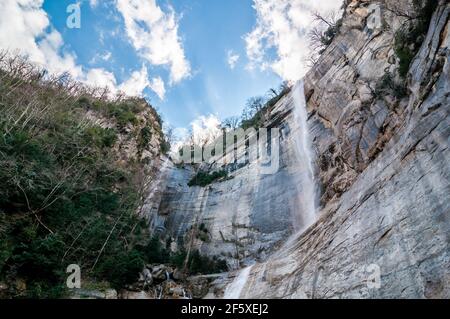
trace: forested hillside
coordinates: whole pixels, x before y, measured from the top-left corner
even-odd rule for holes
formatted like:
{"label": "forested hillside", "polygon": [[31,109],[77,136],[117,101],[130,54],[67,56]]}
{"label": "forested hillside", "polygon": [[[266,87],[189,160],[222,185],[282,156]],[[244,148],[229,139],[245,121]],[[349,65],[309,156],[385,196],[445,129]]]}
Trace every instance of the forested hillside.
{"label": "forested hillside", "polygon": [[[70,264],[80,264],[84,277],[90,277],[98,281],[107,280],[116,288],[135,280],[148,256],[149,237],[145,220],[136,214],[142,202],[141,194],[147,181],[145,174],[146,166],[150,160],[164,150],[165,144],[159,116],[145,100],[135,98],[117,97],[111,98],[107,91],[85,87],[71,80],[66,76],[51,76],[19,57],[2,54],[0,63],[0,281],[6,281],[8,295],[16,297],[55,297],[64,293],[66,267]],[[153,153],[143,156],[151,147]],[[135,148],[127,149],[128,145],[135,145]]]}

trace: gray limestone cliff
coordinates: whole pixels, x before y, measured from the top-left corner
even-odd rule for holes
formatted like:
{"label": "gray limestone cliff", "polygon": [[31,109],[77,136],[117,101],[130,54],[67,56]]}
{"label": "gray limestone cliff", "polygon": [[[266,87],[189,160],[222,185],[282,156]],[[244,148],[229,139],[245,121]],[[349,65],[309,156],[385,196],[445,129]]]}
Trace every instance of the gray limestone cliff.
{"label": "gray limestone cliff", "polygon": [[[191,166],[180,167],[166,160],[158,178],[159,183],[151,193],[146,210],[152,229],[174,239],[173,250],[181,245],[194,247],[203,253],[225,257],[232,270],[254,263],[240,296],[247,298],[400,298],[450,298],[449,223],[449,134],[450,66],[448,60],[450,48],[449,22],[450,4],[446,1],[438,1],[426,35],[416,40],[419,49],[403,78],[397,73],[401,62],[396,53],[396,35],[407,22],[406,14],[413,9],[409,1],[370,1],[356,0],[347,2],[342,26],[339,33],[304,79],[311,139],[316,156],[315,164],[321,196],[317,222],[301,234],[295,234],[292,217],[298,205],[299,182],[303,168],[298,166],[295,159],[295,132],[299,128],[292,111],[294,106],[292,92],[283,97],[272,110],[266,125],[280,128],[280,166],[276,173],[265,175],[260,172],[257,165],[246,165],[230,170],[230,178],[203,188],[186,186],[195,171]],[[235,278],[235,272],[214,282],[209,297],[222,297],[225,285]],[[366,283],[375,270],[380,272],[380,286],[374,287]],[[192,236],[201,224],[208,230],[206,236]],[[370,24],[377,14],[381,14],[381,24]],[[218,165],[212,163],[209,169],[219,169]]]}

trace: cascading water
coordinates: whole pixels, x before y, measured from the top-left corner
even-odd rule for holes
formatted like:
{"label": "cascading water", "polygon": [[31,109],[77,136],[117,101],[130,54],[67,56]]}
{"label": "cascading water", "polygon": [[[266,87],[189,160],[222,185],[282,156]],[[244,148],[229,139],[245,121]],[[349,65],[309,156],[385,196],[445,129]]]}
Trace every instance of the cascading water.
{"label": "cascading water", "polygon": [[224,299],[239,299],[239,298],[251,272],[251,270],[253,266],[250,266],[240,271],[238,275],[234,280],[226,289],[224,295]]}
{"label": "cascading water", "polygon": [[299,80],[294,87],[291,94],[293,99],[294,105],[293,112],[294,118],[297,128],[294,133],[294,144],[298,168],[301,172],[299,180],[298,197],[298,201],[294,213],[294,226],[299,231],[304,230],[315,222],[316,218],[317,201],[316,192],[316,184],[314,178],[313,158],[314,158],[310,140],[308,127],[306,101],[304,93],[304,85],[303,80]]}
{"label": "cascading water", "polygon": [[[295,207],[293,215],[294,219],[294,226],[298,232],[302,232],[316,221],[317,199],[316,184],[314,176],[314,158],[309,133],[306,102],[304,91],[304,85],[303,80],[299,80],[292,90],[291,95],[294,105],[293,112],[295,128],[293,130],[293,141],[296,160],[295,167],[296,173],[300,173],[298,176],[298,189]],[[239,299],[243,289],[247,282],[253,266],[251,266],[241,270],[238,275],[230,285],[226,289],[224,296],[225,299]],[[291,240],[297,237],[292,236]]]}

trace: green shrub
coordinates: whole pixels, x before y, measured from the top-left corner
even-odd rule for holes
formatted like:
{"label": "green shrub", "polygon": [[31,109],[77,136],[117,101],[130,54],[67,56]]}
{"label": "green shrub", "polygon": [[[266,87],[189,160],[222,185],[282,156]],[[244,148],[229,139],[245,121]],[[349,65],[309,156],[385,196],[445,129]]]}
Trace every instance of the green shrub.
{"label": "green shrub", "polygon": [[263,115],[267,110],[267,108],[264,108],[264,109],[258,112],[252,117],[249,119],[243,119],[241,123],[241,129],[242,127],[245,131],[246,130],[249,128],[253,128],[257,129],[261,127],[263,124]]}
{"label": "green shrub", "polygon": [[208,234],[208,230],[205,225],[204,223],[201,223],[198,229],[197,236],[197,238],[204,242],[209,242],[210,240],[210,238]]}
{"label": "green shrub", "polygon": [[135,114],[130,111],[121,111],[120,113],[115,116],[119,126],[123,128],[124,127],[129,124],[136,125],[137,123],[137,119],[135,115]]}
{"label": "green shrub", "polygon": [[342,26],[342,19],[338,19],[336,22],[336,23],[330,25],[324,33],[322,34],[321,39],[320,39],[323,46],[329,46],[332,42],[335,37],[339,32]]}
{"label": "green shrub", "polygon": [[184,267],[184,263],[186,259],[187,255],[187,252],[183,249],[182,249],[171,255],[170,259],[170,263],[179,269],[181,269]]}
{"label": "green shrub", "polygon": [[25,297],[33,299],[57,299],[63,296],[67,295],[67,287],[63,284],[59,283],[57,284],[53,284],[46,281],[32,281],[27,287],[27,292]]}
{"label": "green shrub", "polygon": [[151,141],[152,137],[152,133],[151,128],[150,128],[146,126],[141,129],[138,140],[138,147],[140,151],[147,149],[149,144]]}
{"label": "green shrub", "polygon": [[10,257],[12,256],[12,252],[13,252],[11,248],[11,244],[5,241],[4,238],[0,238],[0,273],[2,272],[3,268],[7,262]]}
{"label": "green shrub", "polygon": [[273,96],[267,100],[262,97],[255,97],[248,100],[247,105],[244,109],[240,122],[240,127],[246,130],[249,128],[253,128],[257,129],[263,126],[267,116],[267,114],[283,96],[290,92],[291,89],[286,81],[280,87],[278,91],[274,89],[269,90],[269,93]]}
{"label": "green shrub", "polygon": [[227,267],[226,261],[219,259],[216,257],[210,258],[206,256],[201,255],[198,250],[194,250],[191,254],[190,259],[188,263],[189,269],[190,274],[194,275],[195,274],[211,274],[224,272],[228,270],[228,265]]}
{"label": "green shrub", "polygon": [[161,143],[161,152],[162,154],[166,154],[170,151],[171,147],[170,143],[165,139],[163,138],[162,142]]}
{"label": "green shrub", "polygon": [[411,64],[419,49],[428,30],[433,13],[437,7],[438,1],[432,0],[423,1],[421,0],[413,0],[413,5],[415,13],[415,17],[409,21],[398,30],[395,35],[394,48],[396,54],[399,60],[399,74],[404,78],[407,74]]}
{"label": "green shrub", "polygon": [[408,95],[407,89],[405,84],[399,84],[395,82],[393,73],[386,72],[383,77],[379,79],[376,85],[375,90],[375,96],[379,98],[388,95],[392,95],[400,99]]}
{"label": "green shrub", "polygon": [[[211,258],[205,255],[201,255],[197,249],[191,252],[186,271],[191,275],[204,274],[211,274],[224,272],[228,270],[228,266],[225,260],[219,258],[215,256]],[[179,269],[183,269],[185,265],[187,254],[186,250],[182,249],[177,252],[171,255],[170,262],[171,264]]]}
{"label": "green shrub", "polygon": [[414,32],[410,31],[406,28],[402,28],[396,32],[395,39],[394,49],[397,56],[399,60],[399,73],[402,77],[406,76],[409,70],[410,65],[414,57],[417,52],[417,47],[411,48],[411,41],[416,41],[410,35],[414,34],[415,36],[419,35]]}
{"label": "green shrub", "polygon": [[188,182],[188,186],[190,187],[195,186],[199,186],[204,187],[220,179],[225,179],[228,175],[226,171],[222,170],[223,171],[218,171],[211,174],[204,172],[199,172]]}
{"label": "green shrub", "polygon": [[91,100],[87,96],[83,96],[79,98],[77,102],[78,106],[83,107],[81,108],[90,109],[95,107],[91,104]]}
{"label": "green shrub", "polygon": [[170,252],[165,248],[163,246],[160,241],[157,237],[153,237],[146,246],[140,249],[144,255],[146,259],[147,262],[151,263],[160,264],[169,263],[171,260],[170,256]]}
{"label": "green shrub", "polygon": [[[128,99],[124,102],[102,100],[90,95],[74,96],[63,86],[54,87],[52,83],[44,80],[31,86],[26,80],[14,81],[21,73],[5,71],[0,88],[0,112],[5,115],[0,118],[0,243],[0,281],[10,278],[25,278],[27,286],[26,297],[52,298],[65,293],[63,286],[67,277],[66,268],[68,264],[79,264],[85,276],[94,276],[99,280],[110,280],[114,287],[118,288],[136,279],[146,259],[153,255],[161,255],[162,251],[150,245],[147,222],[136,215],[142,182],[142,164],[131,160],[123,165],[119,160],[120,156],[113,147],[117,139],[117,130],[128,123],[137,122],[136,113],[143,110],[143,100]],[[95,125],[86,128],[85,110],[92,109],[104,116],[117,118],[117,128],[105,129]],[[33,110],[29,111],[23,99],[24,95],[32,97]],[[146,254],[138,247],[148,247]],[[149,137],[143,131],[144,139]],[[154,248],[157,253],[149,251]]]}
{"label": "green shrub", "polygon": [[129,252],[119,252],[113,256],[109,255],[98,269],[97,272],[99,274],[109,282],[114,289],[121,289],[126,285],[131,284],[137,281],[139,274],[142,270],[145,263],[144,259],[141,253],[136,250],[133,250]]}
{"label": "green shrub", "polygon": [[31,240],[20,243],[16,248],[13,260],[16,265],[21,276],[39,282],[45,282],[49,284],[58,284],[60,277],[64,270],[61,266],[61,259],[64,249],[64,243],[59,235],[49,235],[44,237],[36,237]]}
{"label": "green shrub", "polygon": [[100,148],[106,147],[108,148],[113,147],[117,140],[117,132],[113,129],[107,128],[105,129],[98,126],[94,126],[87,129],[86,128],[85,138],[91,143]]}
{"label": "green shrub", "polygon": [[198,234],[198,238],[203,242],[209,242],[210,240],[208,234],[204,232],[199,232]]}

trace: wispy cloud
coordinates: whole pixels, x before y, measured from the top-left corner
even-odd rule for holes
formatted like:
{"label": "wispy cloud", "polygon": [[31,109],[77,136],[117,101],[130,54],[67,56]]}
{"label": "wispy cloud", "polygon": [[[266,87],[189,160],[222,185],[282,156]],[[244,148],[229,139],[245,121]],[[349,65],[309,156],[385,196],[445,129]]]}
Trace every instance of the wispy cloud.
{"label": "wispy cloud", "polygon": [[152,90],[156,93],[161,100],[164,100],[166,91],[164,81],[160,78],[162,77],[154,77],[149,85]]}
{"label": "wispy cloud", "polygon": [[193,143],[197,145],[204,145],[211,142],[220,137],[222,133],[221,126],[221,122],[217,116],[211,114],[206,116],[202,115],[193,120],[190,124],[190,130],[184,127],[180,127],[174,128],[173,134],[174,140],[172,144],[171,151],[173,156],[178,156],[178,150],[185,145],[189,145]]}
{"label": "wispy cloud", "polygon": [[[310,53],[310,49],[307,37],[308,33],[314,24],[312,12],[326,12],[339,10],[342,4],[342,0],[317,0],[313,1],[305,0],[254,0],[253,6],[256,11],[257,17],[257,22],[253,30],[244,36],[246,44],[246,52],[250,62],[248,66],[251,69],[258,68],[262,70],[271,69],[284,79],[289,80],[297,80],[303,76],[307,70],[306,61]],[[267,57],[269,49],[275,49],[277,56],[276,58]]]}
{"label": "wispy cloud", "polygon": [[[143,67],[140,71],[136,71],[132,73],[130,78],[119,85],[113,73],[101,68],[96,68],[88,69],[76,63],[76,54],[64,50],[64,42],[61,35],[51,24],[47,14],[42,8],[43,0],[2,0],[0,3],[0,10],[2,17],[0,20],[0,48],[13,51],[17,51],[21,54],[25,55],[33,62],[39,64],[45,68],[51,73],[59,74],[65,72],[69,73],[73,78],[84,83],[95,86],[107,87],[114,93],[120,90],[129,95],[142,95],[144,90],[152,85],[147,78],[147,70]],[[105,60],[109,60],[111,56],[108,52],[100,57]],[[159,87],[157,94],[160,95],[162,91]]]}
{"label": "wispy cloud", "polygon": [[107,62],[105,61],[110,61],[112,57],[112,53],[108,51],[107,51],[102,54],[101,53],[97,53],[90,61],[89,63],[92,64],[99,62],[97,61],[102,61]]}
{"label": "wispy cloud", "polygon": [[4,49],[17,50],[26,55],[33,61],[42,65],[49,69],[50,72],[57,73],[65,71],[69,72],[72,76],[78,78],[82,75],[82,71],[81,67],[76,65],[74,54],[62,51],[63,40],[59,32],[51,26],[46,12],[42,10],[43,0],[2,0],[0,3],[0,11],[2,16],[0,20],[0,47]]}
{"label": "wispy cloud", "polygon": [[128,94],[133,96],[136,95],[140,95],[146,88],[150,86],[150,83],[148,79],[148,73],[147,69],[144,64],[140,71],[135,71],[131,73],[131,75],[128,80],[127,80],[119,86],[119,90],[124,92],[128,92]]}
{"label": "wispy cloud", "polygon": [[155,0],[117,0],[117,8],[123,17],[127,34],[130,39],[133,46],[138,51],[140,55],[153,65],[167,65],[170,69],[170,83],[176,83],[190,76],[191,69],[190,64],[186,59],[183,47],[178,32],[178,19],[173,9],[169,7],[168,12],[165,12],[157,5]]}
{"label": "wispy cloud", "polygon": [[185,128],[176,128],[175,133],[179,147],[180,146],[187,143],[193,142],[197,145],[202,145],[213,140],[222,134],[221,126],[221,122],[217,116],[211,114],[206,116],[202,115],[198,117],[190,123],[190,131]]}
{"label": "wispy cloud", "polygon": [[227,62],[230,68],[233,70],[235,67],[240,58],[241,57],[232,50],[229,50],[227,53]]}
{"label": "wispy cloud", "polygon": [[98,0],[89,0],[89,3],[92,8],[93,8],[97,7],[98,3]]}
{"label": "wispy cloud", "polygon": [[100,68],[93,68],[95,69],[90,69],[83,78],[83,82],[85,82],[89,84],[101,87],[108,87],[111,91],[113,93],[117,92],[117,82],[115,77],[113,73],[110,72]]}

